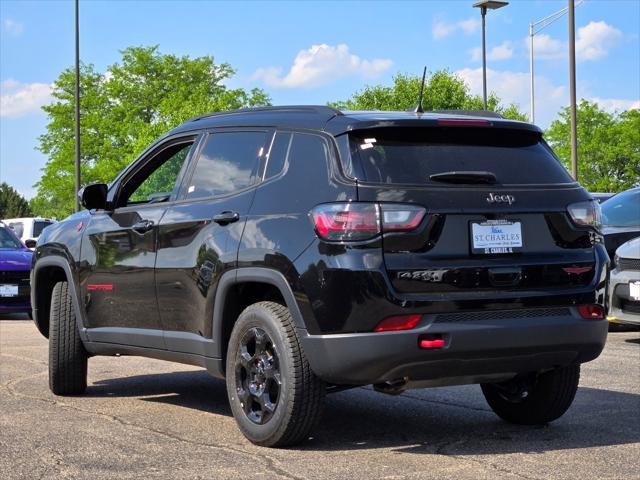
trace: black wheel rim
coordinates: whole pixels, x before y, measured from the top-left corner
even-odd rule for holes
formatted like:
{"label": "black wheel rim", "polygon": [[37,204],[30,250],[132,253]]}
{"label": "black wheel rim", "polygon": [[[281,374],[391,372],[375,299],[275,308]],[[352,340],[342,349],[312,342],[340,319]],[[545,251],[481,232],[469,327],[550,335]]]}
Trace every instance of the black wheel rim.
{"label": "black wheel rim", "polygon": [[267,423],[275,413],[279,401],[282,384],[277,351],[271,338],[262,328],[254,327],[246,332],[242,338],[236,359],[235,368],[236,393],[242,409],[249,420],[258,425]]}

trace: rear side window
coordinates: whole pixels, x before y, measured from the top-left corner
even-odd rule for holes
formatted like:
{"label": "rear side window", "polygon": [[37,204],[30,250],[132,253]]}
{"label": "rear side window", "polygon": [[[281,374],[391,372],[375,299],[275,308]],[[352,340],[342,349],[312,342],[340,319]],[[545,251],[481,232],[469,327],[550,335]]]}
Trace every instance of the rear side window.
{"label": "rear side window", "polygon": [[52,222],[50,221],[44,220],[46,221],[34,221],[33,228],[33,237],[39,237],[42,232],[43,229],[48,226],[52,224]]}
{"label": "rear side window", "polygon": [[254,183],[259,156],[263,155],[267,134],[263,131],[243,131],[241,132],[232,132],[214,133],[209,136],[197,160],[196,166],[187,190],[187,198],[196,198],[229,194],[247,187]]}
{"label": "rear side window", "polygon": [[293,159],[293,161],[309,164],[326,164],[328,156],[328,149],[327,144],[322,137],[314,134],[298,133],[294,133],[289,152],[289,159]]}
{"label": "rear side window", "polygon": [[283,170],[290,145],[292,136],[292,133],[286,132],[278,132],[276,135],[268,155],[266,169],[264,178],[267,179],[277,175]]}
{"label": "rear side window", "polygon": [[421,128],[382,128],[358,131],[349,134],[349,145],[353,166],[343,165],[345,169],[369,182],[388,184],[445,184],[431,180],[430,175],[455,171],[486,171],[494,174],[498,184],[548,184],[573,182],[572,178],[542,139],[539,133],[525,131],[485,128],[451,127],[425,127]]}

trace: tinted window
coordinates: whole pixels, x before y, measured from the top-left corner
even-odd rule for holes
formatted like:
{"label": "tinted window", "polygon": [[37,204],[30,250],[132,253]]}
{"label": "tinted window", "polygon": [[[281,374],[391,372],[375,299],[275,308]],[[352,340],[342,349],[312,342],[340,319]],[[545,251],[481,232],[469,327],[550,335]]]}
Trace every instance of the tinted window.
{"label": "tinted window", "polygon": [[271,147],[267,161],[267,166],[265,174],[265,178],[269,178],[278,174],[283,170],[286,159],[292,136],[292,133],[282,132],[278,132]]}
{"label": "tinted window", "polygon": [[35,238],[39,237],[42,232],[43,229],[48,226],[52,224],[53,222],[45,220],[46,221],[34,221],[33,226],[33,237]]}
{"label": "tinted window", "polygon": [[14,231],[16,235],[17,236],[21,238],[22,238],[24,231],[24,224],[21,222],[12,222],[8,224]]}
{"label": "tinted window", "polygon": [[289,158],[294,160],[292,161],[314,164],[322,163],[326,164],[328,151],[326,142],[319,135],[296,133],[294,133],[289,152]]}
{"label": "tinted window", "polygon": [[206,143],[199,156],[187,193],[187,198],[195,198],[227,194],[245,188],[253,183],[258,159],[262,154],[266,139],[266,132],[250,131],[246,132],[235,132],[215,133],[209,136]]}
{"label": "tinted window", "polygon": [[[393,184],[427,184],[434,183],[429,177],[434,174],[455,171],[487,171],[495,174],[499,184],[567,183],[573,180],[538,134],[533,132],[484,128],[450,127],[429,127],[425,128],[384,128],[353,132],[350,136],[350,155],[360,160],[361,174],[366,181]],[[350,170],[349,165],[344,165],[346,171]]]}
{"label": "tinted window", "polygon": [[137,185],[129,197],[127,203],[133,204],[162,201],[168,200],[176,186],[177,181],[179,174],[192,146],[192,142],[173,145],[160,152],[150,163],[150,169],[145,169],[138,175],[132,179],[132,183]]}
{"label": "tinted window", "polygon": [[22,246],[18,239],[13,235],[11,233],[6,227],[0,227],[0,249],[21,249]]}
{"label": "tinted window", "polygon": [[602,203],[603,223],[608,226],[619,226],[640,227],[640,190],[623,192]]}

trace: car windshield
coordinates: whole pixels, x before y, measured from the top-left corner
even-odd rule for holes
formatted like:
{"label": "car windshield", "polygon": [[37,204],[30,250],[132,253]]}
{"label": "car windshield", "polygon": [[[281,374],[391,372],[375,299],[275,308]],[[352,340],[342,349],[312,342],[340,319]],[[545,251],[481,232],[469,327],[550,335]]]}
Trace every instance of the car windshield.
{"label": "car windshield", "polygon": [[623,192],[602,203],[603,222],[605,226],[626,227],[636,227],[640,228],[640,188]]}
{"label": "car windshield", "polygon": [[12,228],[16,235],[20,238],[22,238],[24,231],[24,224],[21,222],[13,222],[9,223],[9,228]]}
{"label": "car windshield", "polygon": [[22,249],[22,245],[20,241],[11,233],[7,227],[0,227],[0,249],[8,249],[15,250]]}

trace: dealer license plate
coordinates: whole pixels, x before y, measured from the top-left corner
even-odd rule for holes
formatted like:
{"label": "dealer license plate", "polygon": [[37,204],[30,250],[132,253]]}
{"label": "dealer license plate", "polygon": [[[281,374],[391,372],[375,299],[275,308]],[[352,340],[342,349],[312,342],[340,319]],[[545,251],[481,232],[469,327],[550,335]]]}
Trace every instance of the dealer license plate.
{"label": "dealer license plate", "polygon": [[3,284],[1,285],[0,286],[0,297],[13,297],[18,296],[18,285],[11,285]]}
{"label": "dealer license plate", "polygon": [[472,252],[475,254],[503,254],[516,253],[522,250],[523,240],[521,222],[517,221],[497,220],[488,220],[484,222],[471,222]]}

